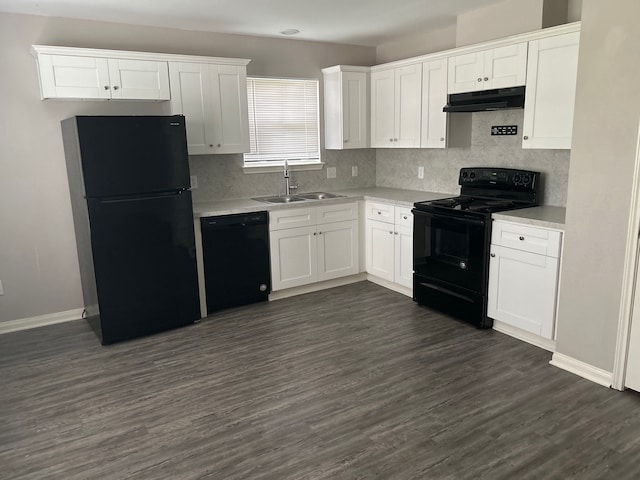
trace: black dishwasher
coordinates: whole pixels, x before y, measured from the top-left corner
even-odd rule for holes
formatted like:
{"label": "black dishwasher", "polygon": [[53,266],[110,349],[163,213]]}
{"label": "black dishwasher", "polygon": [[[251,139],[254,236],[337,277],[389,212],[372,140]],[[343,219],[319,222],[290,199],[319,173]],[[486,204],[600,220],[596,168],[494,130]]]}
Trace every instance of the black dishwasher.
{"label": "black dishwasher", "polygon": [[207,311],[209,313],[225,308],[267,300],[271,289],[269,245],[268,212],[263,211],[253,213],[206,217],[201,218]]}

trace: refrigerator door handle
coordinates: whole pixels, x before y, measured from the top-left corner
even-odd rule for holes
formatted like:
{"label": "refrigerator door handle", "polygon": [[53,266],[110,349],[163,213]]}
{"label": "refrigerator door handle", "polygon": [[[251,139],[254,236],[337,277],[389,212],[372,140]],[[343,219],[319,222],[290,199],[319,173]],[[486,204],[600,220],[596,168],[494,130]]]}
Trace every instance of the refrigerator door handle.
{"label": "refrigerator door handle", "polygon": [[184,190],[175,190],[177,191],[165,192],[160,192],[155,194],[135,195],[128,196],[124,197],[106,197],[98,198],[97,200],[102,203],[116,203],[137,201],[152,200],[160,198],[181,195],[186,191]]}

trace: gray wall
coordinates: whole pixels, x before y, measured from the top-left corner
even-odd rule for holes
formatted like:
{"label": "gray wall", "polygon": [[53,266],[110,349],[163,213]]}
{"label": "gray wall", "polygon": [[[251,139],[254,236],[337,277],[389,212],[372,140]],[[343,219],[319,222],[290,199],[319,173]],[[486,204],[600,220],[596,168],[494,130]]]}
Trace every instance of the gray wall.
{"label": "gray wall", "polygon": [[[249,37],[24,15],[0,14],[0,61],[4,68],[0,80],[0,103],[3,107],[0,123],[0,277],[6,293],[0,297],[0,322],[82,308],[82,299],[59,120],[78,114],[168,114],[168,103],[50,101],[40,101],[35,59],[29,53],[31,44],[44,44],[249,58],[249,74],[315,78],[321,79],[320,68],[336,64],[370,65],[375,63],[375,48],[278,39]],[[201,186],[195,197],[206,197],[207,181],[211,182],[210,192],[217,192],[220,171],[226,172],[237,181],[237,187],[225,189],[225,194],[246,196],[248,188],[256,184],[257,174],[245,180],[238,163],[241,156],[209,156],[190,160]],[[366,152],[334,152],[323,155],[327,162],[338,167],[339,178],[333,182],[373,184],[375,176],[374,151]],[[318,171],[299,178],[302,188],[323,186]],[[360,166],[360,177],[352,180],[342,173],[353,164]],[[264,189],[277,188],[277,175],[272,175]]]}
{"label": "gray wall", "polygon": [[[467,148],[431,149],[377,149],[376,182],[378,186],[413,189],[457,194],[460,188],[457,182],[459,169],[463,167],[476,166],[489,166],[528,169],[543,172],[543,178],[541,202],[549,205],[564,206],[566,202],[566,193],[569,168],[569,150],[522,150],[522,134],[523,110],[508,110],[500,112],[483,112],[456,115],[472,115],[472,131],[471,146]],[[518,136],[490,136],[490,130],[492,125],[518,125]],[[425,179],[418,179],[417,174],[418,166],[425,166]]]}
{"label": "gray wall", "polygon": [[640,14],[640,2],[636,0],[619,0],[604,2],[597,0],[583,0],[582,23],[571,164],[569,176],[566,227],[562,264],[556,351],[608,371],[613,368],[630,208],[630,203],[637,144],[640,107],[640,30],[637,24]]}

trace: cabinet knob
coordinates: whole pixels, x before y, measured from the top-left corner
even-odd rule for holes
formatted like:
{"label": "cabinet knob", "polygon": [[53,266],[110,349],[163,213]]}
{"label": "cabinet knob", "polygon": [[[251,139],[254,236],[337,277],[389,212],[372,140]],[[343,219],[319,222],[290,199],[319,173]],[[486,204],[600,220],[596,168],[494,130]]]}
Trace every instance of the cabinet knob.
{"label": "cabinet knob", "polygon": [[528,140],[529,137],[528,136],[524,136],[523,139],[524,140]]}
{"label": "cabinet knob", "polygon": [[446,139],[444,137],[440,137],[440,141],[444,141]]}
{"label": "cabinet knob", "polygon": [[408,217],[405,215],[402,217],[404,220],[407,220]]}
{"label": "cabinet knob", "polygon": [[496,256],[495,253],[491,253],[490,255],[492,258],[496,258],[494,257]]}
{"label": "cabinet knob", "polygon": [[381,215],[382,212],[381,211],[377,211],[377,214],[380,215]]}
{"label": "cabinet knob", "polygon": [[346,139],[345,138],[344,143],[348,143],[348,139]]}
{"label": "cabinet knob", "polygon": [[218,148],[222,146],[221,145],[220,143],[218,144],[217,145]]}
{"label": "cabinet knob", "polygon": [[524,236],[520,236],[519,239],[520,241],[524,241],[525,240]]}
{"label": "cabinet knob", "polygon": [[396,138],[394,138],[394,142],[397,142],[399,140]]}
{"label": "cabinet knob", "polygon": [[318,232],[319,235],[322,235],[323,232],[319,231],[321,232]]}
{"label": "cabinet knob", "polygon": [[104,90],[108,90],[111,88],[107,85],[105,85],[104,88]]}
{"label": "cabinet knob", "polygon": [[313,232],[313,235],[315,236],[318,234],[315,232]]}
{"label": "cabinet knob", "polygon": [[115,90],[118,90],[119,88],[119,86],[115,85],[117,86],[113,86],[114,91]]}
{"label": "cabinet knob", "polygon": [[477,80],[478,82],[482,82],[482,78],[480,76]]}
{"label": "cabinet knob", "polygon": [[393,138],[390,138],[390,142],[393,142]]}
{"label": "cabinet knob", "polygon": [[209,144],[209,148],[213,148],[213,144]]}
{"label": "cabinet knob", "polygon": [[398,232],[394,232],[394,235],[398,235]]}
{"label": "cabinet knob", "polygon": [[488,77],[484,77],[484,81],[488,81],[490,79]]}

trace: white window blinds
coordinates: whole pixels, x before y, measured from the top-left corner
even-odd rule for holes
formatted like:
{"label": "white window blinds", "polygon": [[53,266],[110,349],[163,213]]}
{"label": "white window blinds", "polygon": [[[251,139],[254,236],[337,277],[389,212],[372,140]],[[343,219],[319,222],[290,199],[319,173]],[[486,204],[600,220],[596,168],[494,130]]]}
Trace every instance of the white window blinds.
{"label": "white window blinds", "polygon": [[251,153],[244,153],[244,165],[258,165],[281,164],[286,158],[291,164],[320,162],[318,95],[318,80],[311,80],[251,77],[247,79],[249,116],[250,140]]}

